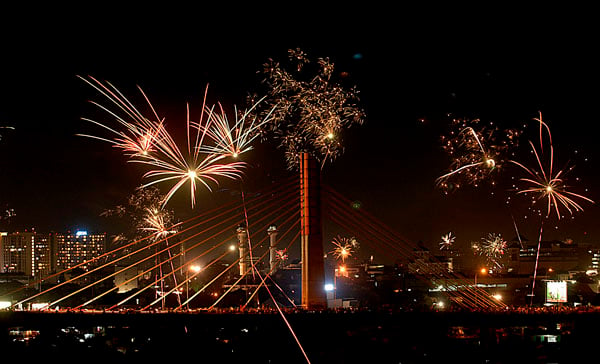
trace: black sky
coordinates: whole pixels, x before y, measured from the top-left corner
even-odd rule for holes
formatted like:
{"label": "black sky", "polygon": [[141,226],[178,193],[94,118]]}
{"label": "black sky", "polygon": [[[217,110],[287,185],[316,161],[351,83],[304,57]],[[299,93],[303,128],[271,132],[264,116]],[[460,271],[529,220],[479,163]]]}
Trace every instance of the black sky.
{"label": "black sky", "polygon": [[[434,181],[450,163],[440,148],[439,137],[448,127],[448,116],[478,118],[511,128],[530,122],[541,111],[552,129],[558,165],[575,164],[578,190],[591,189],[586,195],[599,201],[598,153],[596,132],[599,76],[597,46],[598,27],[586,9],[555,9],[549,14],[519,9],[479,9],[444,11],[393,12],[373,7],[368,9],[334,8],[324,12],[304,8],[301,13],[273,12],[259,16],[222,9],[194,14],[183,8],[142,12],[100,8],[23,12],[6,13],[1,30],[0,125],[14,126],[16,130],[0,130],[0,203],[16,209],[17,215],[5,229],[63,230],[85,227],[91,230],[112,231],[98,213],[119,203],[140,183],[141,171],[129,168],[122,157],[107,144],[75,136],[77,132],[102,132],[79,119],[96,111],[87,101],[99,96],[76,75],[90,75],[113,83],[128,96],[138,97],[136,86],[140,85],[167,120],[184,120],[186,101],[199,109],[205,85],[209,84],[209,96],[227,105],[242,104],[246,94],[258,88],[260,67],[269,58],[284,59],[288,48],[302,47],[311,57],[330,57],[339,71],[349,72],[348,80],[358,86],[367,116],[364,125],[349,130],[345,136],[346,153],[323,171],[324,182],[356,201],[412,241],[421,240],[433,248],[442,234],[452,231],[464,245],[494,231],[513,238],[512,214],[525,236],[535,240],[540,224],[524,220],[522,210],[506,208],[504,196],[510,192],[497,189],[493,198],[486,186],[477,190],[467,187],[447,197],[434,187]],[[572,238],[580,242],[596,243],[600,236],[598,205],[584,204],[585,211],[559,223],[547,222],[546,239]],[[264,149],[251,158],[271,158],[271,174],[284,176],[282,152]]]}

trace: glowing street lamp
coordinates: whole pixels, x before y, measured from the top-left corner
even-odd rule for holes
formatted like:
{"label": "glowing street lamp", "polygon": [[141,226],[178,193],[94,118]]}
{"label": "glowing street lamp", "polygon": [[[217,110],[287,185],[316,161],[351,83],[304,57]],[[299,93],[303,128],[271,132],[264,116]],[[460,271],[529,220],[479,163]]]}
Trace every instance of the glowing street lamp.
{"label": "glowing street lamp", "polygon": [[485,268],[481,268],[480,270],[475,273],[474,282],[475,286],[477,286],[477,277],[478,273],[481,273],[483,275],[487,274],[487,269]]}
{"label": "glowing street lamp", "polygon": [[[189,280],[190,280],[189,275],[189,271],[191,271],[196,274],[200,272],[202,269],[202,267],[194,264],[195,265],[191,265],[186,271],[186,301],[189,301]],[[187,308],[189,311],[189,302],[187,304]]]}

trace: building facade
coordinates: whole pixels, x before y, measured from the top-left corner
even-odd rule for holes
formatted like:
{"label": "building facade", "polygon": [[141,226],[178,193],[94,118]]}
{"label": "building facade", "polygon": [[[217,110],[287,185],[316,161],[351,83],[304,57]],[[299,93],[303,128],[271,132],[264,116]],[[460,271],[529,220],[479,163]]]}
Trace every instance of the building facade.
{"label": "building facade", "polygon": [[23,231],[25,232],[2,233],[0,239],[0,273],[19,273],[33,277],[42,278],[50,274],[53,269],[53,250],[52,241],[48,235],[44,234],[40,234],[34,231]]}
{"label": "building facade", "polygon": [[91,266],[95,265],[95,259],[104,253],[106,248],[106,233],[98,234],[88,234],[87,231],[78,231],[74,233],[55,233],[52,237],[54,241],[56,252],[56,270],[60,271],[77,267],[85,271],[89,270]]}

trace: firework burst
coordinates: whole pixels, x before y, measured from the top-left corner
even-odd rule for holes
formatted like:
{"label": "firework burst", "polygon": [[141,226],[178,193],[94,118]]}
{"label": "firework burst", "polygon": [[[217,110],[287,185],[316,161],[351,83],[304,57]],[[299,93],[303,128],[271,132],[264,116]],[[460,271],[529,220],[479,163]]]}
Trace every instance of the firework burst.
{"label": "firework burst", "polygon": [[[532,199],[533,204],[541,200],[546,200],[546,219],[550,216],[552,210],[554,210],[559,221],[562,216],[561,209],[566,209],[571,215],[575,212],[584,210],[574,198],[582,199],[594,204],[594,201],[585,196],[568,191],[568,186],[564,178],[566,169],[558,170],[554,169],[554,149],[552,143],[552,138],[550,130],[547,124],[542,121],[541,112],[540,117],[535,119],[540,124],[540,147],[539,152],[531,141],[529,142],[531,147],[532,153],[535,157],[537,162],[536,167],[532,168],[527,167],[521,163],[515,161],[511,161],[527,173],[527,177],[519,179],[529,185],[523,189],[518,191],[517,194],[526,194],[530,193],[534,195]],[[549,143],[549,157],[545,168],[543,160],[543,130],[546,130]],[[567,172],[571,171],[575,167],[570,167]]]}
{"label": "firework burst", "polygon": [[100,122],[87,118],[82,119],[107,130],[114,135],[113,139],[106,138],[85,134],[76,134],[82,136],[109,142],[115,147],[123,150],[125,154],[132,158],[138,157],[147,158],[153,150],[153,144],[162,128],[162,124],[163,120],[159,117],[149,100],[144,93],[141,88],[138,88],[154,115],[154,120],[146,118],[115,86],[106,81],[106,85],[92,77],[89,80],[79,76],[78,77],[90,85],[111,102],[118,110],[112,110],[94,101],[89,101],[105,112],[109,114],[124,131],[119,131]]}
{"label": "firework burst", "polygon": [[287,261],[288,257],[287,251],[284,249],[282,250],[276,250],[275,253],[276,253],[275,258],[277,262],[281,265],[282,265]]}
{"label": "firework burst", "polygon": [[489,233],[487,237],[481,239],[481,242],[473,242],[471,245],[474,254],[485,257],[487,266],[491,268],[498,267],[496,268],[501,268],[502,266],[501,262],[499,261],[503,256],[507,247],[507,242],[502,238],[500,234],[493,233]]}
{"label": "firework burst", "polygon": [[285,151],[288,168],[292,170],[298,167],[300,154],[306,152],[320,161],[322,168],[326,162],[335,160],[343,151],[341,139],[341,131],[355,124],[362,124],[365,114],[357,105],[359,100],[357,88],[345,89],[332,81],[334,66],[328,58],[319,58],[316,63],[316,75],[308,77],[306,70],[311,62],[303,51],[297,49],[288,51],[290,60],[294,64],[297,72],[291,73],[284,69],[279,63],[272,61],[264,65],[265,82],[269,88],[264,109],[255,111],[260,115],[268,115],[270,119],[259,128],[263,138],[271,133],[279,142],[279,147]]}
{"label": "firework burst", "polygon": [[338,236],[331,241],[335,248],[329,253],[333,253],[335,257],[343,262],[353,254],[355,250],[358,246],[358,241],[354,238],[346,238]]}
{"label": "firework burst", "polygon": [[450,249],[453,245],[455,241],[455,236],[452,235],[452,231],[447,234],[442,236],[441,239],[440,246],[440,250],[446,249]]}
{"label": "firework burst", "polygon": [[[152,180],[142,186],[145,187],[164,182],[173,182],[171,189],[165,195],[162,204],[163,208],[176,192],[187,183],[189,186],[191,205],[193,209],[195,205],[197,185],[200,184],[212,191],[211,183],[218,186],[220,177],[232,179],[241,178],[241,171],[245,166],[246,162],[217,163],[225,157],[221,155],[211,154],[200,155],[203,136],[199,131],[193,142],[193,149],[189,143],[190,139],[188,138],[188,153],[184,154],[169,133],[163,127],[160,131],[160,135],[155,144],[156,153],[152,154],[152,158],[136,159],[131,161],[144,164],[155,168],[145,173],[143,177]],[[188,117],[188,136],[190,132],[190,123]]]}
{"label": "firework burst", "polygon": [[142,231],[151,232],[156,240],[166,237],[177,232],[176,230],[169,230],[165,221],[171,220],[168,212],[164,210],[159,210],[156,208],[146,208],[146,216],[144,220],[146,226],[141,228]]}
{"label": "firework burst", "polygon": [[123,240],[138,239],[148,235],[148,232],[152,233],[154,238],[158,240],[171,234],[176,232],[176,226],[174,213],[172,210],[161,208],[161,205],[164,198],[159,189],[155,187],[141,188],[140,186],[128,199],[127,204],[119,205],[114,208],[106,210],[100,215],[106,217],[116,216],[120,218],[127,219],[134,230],[121,235],[118,240]]}
{"label": "firework burst", "polygon": [[221,104],[218,104],[220,113],[215,112],[214,107],[206,110],[208,117],[207,125],[195,124],[196,127],[206,133],[206,136],[212,140],[215,144],[202,146],[203,151],[213,154],[236,158],[243,153],[253,149],[251,143],[260,135],[259,131],[269,120],[273,109],[262,119],[258,119],[256,115],[250,115],[256,107],[264,98],[263,98],[243,112],[238,113],[237,107],[234,107],[235,121],[231,123]]}
{"label": "firework burst", "polygon": [[436,179],[436,185],[446,193],[454,189],[459,189],[462,183],[478,187],[484,180],[490,180],[492,185],[496,185],[492,177],[503,167],[505,160],[505,155],[518,145],[518,138],[521,133],[514,129],[507,129],[502,132],[503,136],[502,140],[498,140],[499,129],[491,123],[486,127],[480,127],[478,118],[473,121],[453,119],[452,126],[458,130],[450,131],[450,135],[441,138],[444,151],[453,158],[449,172]]}
{"label": "firework burst", "polygon": [[[212,192],[211,184],[218,186],[220,178],[236,179],[241,178],[242,170],[246,164],[242,162],[229,162],[225,160],[227,156],[249,150],[249,143],[255,138],[251,135],[261,123],[254,120],[249,128],[243,128],[247,113],[233,125],[233,134],[222,108],[219,116],[206,106],[206,89],[199,122],[191,123],[189,105],[187,107],[187,120],[186,124],[187,148],[182,149],[165,127],[164,120],[159,117],[151,103],[140,88],[154,116],[153,120],[147,118],[132,105],[115,86],[109,83],[104,84],[90,77],[90,80],[82,79],[106,97],[119,111],[113,111],[97,103],[91,102],[110,114],[125,131],[119,131],[91,119],[84,119],[109,131],[116,135],[113,139],[109,139],[82,134],[81,135],[110,142],[130,156],[130,161],[143,164],[152,168],[142,177],[150,181],[141,186],[146,187],[161,183],[171,183],[171,189],[166,193],[161,207],[164,207],[177,191],[188,183],[192,208],[194,208],[196,201],[196,192],[198,185],[202,185]],[[215,146],[204,145],[205,138],[216,142]],[[213,117],[205,117],[208,110]]]}

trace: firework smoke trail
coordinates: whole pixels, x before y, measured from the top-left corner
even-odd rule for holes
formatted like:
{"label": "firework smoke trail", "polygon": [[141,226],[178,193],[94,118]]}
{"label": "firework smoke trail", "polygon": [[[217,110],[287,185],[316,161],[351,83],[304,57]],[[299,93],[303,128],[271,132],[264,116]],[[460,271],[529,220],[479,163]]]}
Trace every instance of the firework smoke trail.
{"label": "firework smoke trail", "polygon": [[449,233],[441,237],[440,248],[440,250],[446,249],[450,249],[453,245],[455,241],[455,236],[452,235],[452,232],[449,232]]}
{"label": "firework smoke trail", "polygon": [[[464,180],[465,184],[469,184],[478,187],[481,182],[492,177],[492,172],[501,169],[504,163],[503,155],[518,145],[518,137],[521,133],[514,129],[507,129],[503,131],[503,140],[497,141],[496,133],[500,130],[496,127],[491,128],[481,127],[477,130],[466,120],[453,119],[452,123],[453,127],[459,127],[459,131],[451,131],[450,136],[442,136],[442,147],[447,154],[451,156],[453,160],[449,172],[436,179],[436,185],[447,193],[451,189],[460,187],[460,183],[450,183],[452,179]],[[479,118],[469,122],[474,125],[479,124]],[[491,184],[496,184],[492,179]]]}
{"label": "firework smoke trail", "polygon": [[490,268],[496,267],[501,268],[502,266],[498,260],[504,255],[507,245],[506,241],[502,238],[500,234],[491,233],[490,232],[486,238],[481,238],[482,242],[472,242],[472,248],[475,254],[486,257],[486,265]]}
{"label": "firework smoke trail", "polygon": [[318,58],[313,68],[317,75],[310,75],[309,65],[310,61],[301,49],[289,49],[288,53],[290,61],[297,67],[294,73],[289,72],[278,63],[272,60],[264,66],[265,84],[269,86],[263,107],[252,112],[258,115],[268,116],[269,121],[264,123],[258,130],[263,138],[271,135],[280,142],[278,147],[285,151],[288,169],[294,170],[298,167],[300,154],[306,152],[321,162],[321,168],[328,161],[332,161],[342,154],[341,131],[355,124],[362,124],[365,114],[358,106],[358,92],[355,87],[347,90],[332,81],[334,65],[326,58]]}
{"label": "firework smoke trail", "polygon": [[561,207],[566,209],[572,216],[574,212],[584,211],[583,209],[572,197],[579,198],[594,204],[594,201],[582,195],[567,191],[567,186],[563,178],[564,170],[558,170],[554,175],[554,151],[552,143],[552,138],[549,127],[542,121],[540,112],[540,118],[535,120],[540,123],[540,152],[543,151],[542,127],[545,127],[549,141],[550,156],[548,162],[548,169],[545,168],[540,155],[532,142],[529,142],[533,153],[536,158],[538,170],[527,167],[521,163],[511,160],[511,162],[522,168],[531,177],[519,179],[522,181],[529,183],[529,187],[517,192],[517,194],[524,194],[531,193],[539,195],[537,200],[546,199],[547,203],[547,208],[546,219],[550,216],[553,207],[559,221],[561,218]]}

